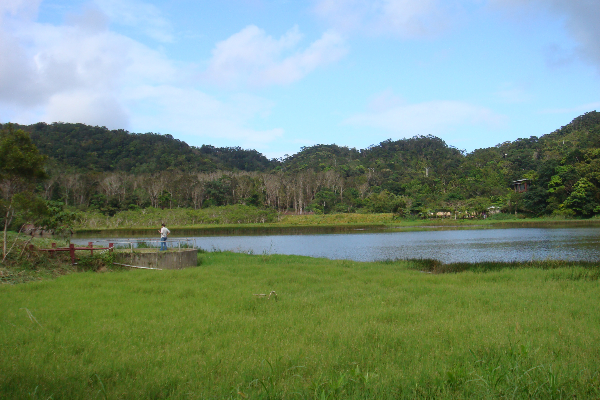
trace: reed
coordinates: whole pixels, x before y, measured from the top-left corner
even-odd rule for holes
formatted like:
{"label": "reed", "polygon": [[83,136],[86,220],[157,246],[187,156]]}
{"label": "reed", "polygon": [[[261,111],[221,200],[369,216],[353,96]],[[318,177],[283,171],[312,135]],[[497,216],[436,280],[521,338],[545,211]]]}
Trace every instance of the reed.
{"label": "reed", "polygon": [[[105,274],[89,272],[69,275],[50,281],[0,287],[0,398],[44,398],[260,399],[471,398],[596,398],[600,397],[600,314],[596,311],[600,300],[599,282],[568,273],[582,266],[568,265],[551,268],[508,268],[445,274],[422,273],[412,260],[366,263],[263,254],[253,255],[217,252],[200,254],[201,267],[177,271],[133,271]],[[255,295],[275,290],[278,301]]]}

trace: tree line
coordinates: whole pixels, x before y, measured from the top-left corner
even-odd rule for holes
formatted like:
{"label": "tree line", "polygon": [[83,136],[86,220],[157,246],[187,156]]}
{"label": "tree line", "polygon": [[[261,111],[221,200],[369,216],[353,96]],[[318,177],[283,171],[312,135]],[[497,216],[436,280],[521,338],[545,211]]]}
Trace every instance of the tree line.
{"label": "tree line", "polygon": [[[14,127],[28,132],[41,154],[49,158],[45,168],[48,178],[38,184],[36,191],[45,201],[57,201],[81,210],[93,209],[112,216],[118,211],[148,208],[194,208],[241,204],[293,213],[372,212],[393,212],[400,216],[456,215],[485,214],[490,207],[512,213],[516,212],[532,216],[553,215],[590,217],[600,213],[600,113],[594,111],[583,115],[557,130],[541,137],[524,138],[467,153],[448,145],[436,136],[419,136],[394,141],[390,139],[365,149],[323,144],[303,148],[295,155],[269,160],[257,151],[238,148],[192,147],[167,135],[149,134],[131,134],[123,130],[111,131],[103,127],[90,127],[82,124],[44,123]],[[526,193],[515,193],[512,181],[528,179],[532,186]]]}

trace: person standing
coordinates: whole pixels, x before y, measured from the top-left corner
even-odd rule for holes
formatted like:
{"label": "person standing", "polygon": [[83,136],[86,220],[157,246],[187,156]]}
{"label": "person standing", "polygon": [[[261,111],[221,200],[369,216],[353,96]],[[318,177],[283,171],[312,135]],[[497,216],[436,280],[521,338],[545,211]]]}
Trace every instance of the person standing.
{"label": "person standing", "polygon": [[166,227],[164,223],[163,222],[161,229],[159,229],[160,235],[161,235],[160,244],[160,251],[166,251],[167,249],[166,243],[168,235],[170,234],[170,230]]}

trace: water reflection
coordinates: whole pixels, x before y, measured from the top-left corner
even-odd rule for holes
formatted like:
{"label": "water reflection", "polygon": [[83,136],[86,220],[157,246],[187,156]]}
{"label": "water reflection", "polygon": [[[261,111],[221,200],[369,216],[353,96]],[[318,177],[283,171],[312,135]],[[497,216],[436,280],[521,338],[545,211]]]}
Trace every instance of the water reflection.
{"label": "water reflection", "polygon": [[[253,236],[234,236],[194,237],[196,244],[205,250],[223,250],[261,254],[277,254],[302,255],[335,259],[347,259],[359,261],[376,261],[390,259],[421,258],[435,258],[443,262],[518,261],[543,260],[547,259],[600,261],[600,228],[573,228],[567,229],[522,228],[512,229],[459,230],[380,233],[328,234]],[[93,239],[78,239],[73,242],[84,243]]]}

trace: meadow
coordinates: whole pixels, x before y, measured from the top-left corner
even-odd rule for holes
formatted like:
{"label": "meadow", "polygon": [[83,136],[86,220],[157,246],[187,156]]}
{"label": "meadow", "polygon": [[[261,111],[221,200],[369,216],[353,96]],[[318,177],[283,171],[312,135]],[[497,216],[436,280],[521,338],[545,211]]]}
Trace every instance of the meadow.
{"label": "meadow", "polygon": [[[213,252],[199,254],[199,267],[176,271],[116,271],[109,273],[85,272],[39,282],[0,286],[0,398],[15,399],[266,399],[497,398],[526,399],[600,398],[600,290],[598,265],[496,265],[480,270],[462,268],[460,273],[437,273],[435,261],[396,261],[365,263],[264,254],[256,255]],[[278,296],[255,296],[275,291]]]}

